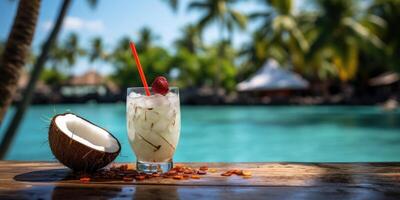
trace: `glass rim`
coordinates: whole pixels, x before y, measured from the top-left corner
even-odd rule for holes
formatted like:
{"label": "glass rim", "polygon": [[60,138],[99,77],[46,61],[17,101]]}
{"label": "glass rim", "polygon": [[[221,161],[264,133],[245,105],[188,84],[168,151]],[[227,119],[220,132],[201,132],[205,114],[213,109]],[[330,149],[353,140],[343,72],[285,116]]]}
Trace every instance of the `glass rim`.
{"label": "glass rim", "polygon": [[[147,93],[146,92],[145,87],[129,87],[126,89],[127,93],[128,94],[132,92],[143,94]],[[174,93],[179,94],[179,90],[180,91],[178,87],[169,87],[169,92],[170,92]],[[154,94],[153,90],[152,92],[152,87],[148,87],[149,90],[151,94]]]}
{"label": "glass rim", "polygon": [[[127,87],[127,90],[134,89],[145,89],[145,87]],[[175,86],[171,86],[170,85],[169,90],[175,90],[180,88]],[[150,89],[153,87],[146,87]]]}

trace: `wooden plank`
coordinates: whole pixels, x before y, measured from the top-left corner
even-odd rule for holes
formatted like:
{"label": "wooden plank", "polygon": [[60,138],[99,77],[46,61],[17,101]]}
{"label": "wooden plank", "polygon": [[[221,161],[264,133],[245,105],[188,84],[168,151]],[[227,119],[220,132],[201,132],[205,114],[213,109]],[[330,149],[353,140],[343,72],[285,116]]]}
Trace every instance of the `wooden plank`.
{"label": "wooden plank", "polygon": [[274,200],[291,199],[300,200],[304,199],[311,200],[316,199],[321,200],[355,199],[376,200],[381,199],[396,200],[400,199],[400,192],[391,190],[382,190],[370,187],[343,187],[338,186],[328,187],[287,187],[283,186],[275,187],[247,187],[203,186],[174,186],[166,185],[162,186],[152,185],[142,185],[118,187],[104,186],[60,186],[35,186],[20,190],[12,190],[4,191],[0,190],[0,199],[108,199],[112,198],[117,199],[227,199],[231,200],[254,199],[269,199]]}
{"label": "wooden plank", "polygon": [[[313,199],[327,195],[333,199],[339,199],[349,197],[366,197],[374,199],[386,198],[395,199],[400,197],[400,163],[307,163],[178,163],[196,168],[204,165],[216,169],[217,173],[209,173],[200,179],[181,180],[154,178],[142,181],[127,182],[119,181],[108,181],[81,183],[77,180],[70,180],[70,171],[58,163],[38,162],[28,162],[0,161],[0,199],[3,199],[34,196],[40,198],[48,198],[78,194],[82,197],[93,197],[104,193],[105,197],[152,197],[156,194],[172,194],[171,199],[175,196],[188,198],[195,197],[204,198],[208,197],[223,198],[233,194],[232,199],[240,199],[251,195],[255,198],[269,196],[273,199],[292,198],[298,198]],[[224,177],[219,174],[229,169],[244,169],[252,172],[253,177],[248,180],[238,176]]]}

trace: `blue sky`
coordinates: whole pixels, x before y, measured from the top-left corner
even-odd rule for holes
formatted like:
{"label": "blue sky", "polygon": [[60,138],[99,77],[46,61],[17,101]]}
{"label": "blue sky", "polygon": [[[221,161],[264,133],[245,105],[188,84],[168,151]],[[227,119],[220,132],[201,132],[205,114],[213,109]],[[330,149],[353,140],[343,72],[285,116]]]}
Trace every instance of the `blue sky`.
{"label": "blue sky", "polygon": [[[178,12],[174,13],[163,0],[99,0],[98,6],[94,9],[90,8],[86,0],[74,0],[68,14],[62,30],[61,39],[71,32],[75,32],[79,34],[80,38],[80,43],[83,47],[87,47],[91,38],[98,36],[102,37],[106,46],[106,50],[111,50],[120,37],[126,35],[135,39],[139,30],[143,27],[148,26],[161,38],[156,42],[167,48],[172,47],[172,42],[180,36],[180,32],[183,26],[189,23],[195,23],[202,13],[194,12],[186,12],[187,4],[190,0],[182,0]],[[33,44],[33,49],[37,52],[41,44],[47,36],[61,4],[62,0],[42,0],[42,4],[38,23]],[[0,40],[4,41],[7,37],[11,27],[13,19],[15,15],[18,1],[1,0],[0,3]],[[81,58],[72,69],[72,73],[80,74],[91,68],[86,58]],[[253,0],[237,5],[236,8],[245,13],[260,8]],[[216,27],[208,28],[204,35],[205,41],[209,43],[217,39],[218,33]],[[235,46],[238,46],[250,38],[250,32],[236,32],[234,42]],[[94,68],[98,69],[103,73],[110,73],[113,69],[109,64],[95,63]]]}

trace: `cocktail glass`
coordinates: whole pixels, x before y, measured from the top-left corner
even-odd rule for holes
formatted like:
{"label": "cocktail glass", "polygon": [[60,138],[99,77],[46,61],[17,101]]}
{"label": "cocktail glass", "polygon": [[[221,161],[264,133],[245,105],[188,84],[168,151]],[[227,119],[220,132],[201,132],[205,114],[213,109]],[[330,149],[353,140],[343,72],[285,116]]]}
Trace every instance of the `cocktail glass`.
{"label": "cocktail glass", "polygon": [[127,130],[129,142],[137,158],[137,170],[146,173],[165,172],[171,169],[173,165],[173,157],[179,140],[180,130],[180,112],[179,89],[171,86],[169,92],[165,95],[151,93],[151,95],[146,97],[145,88],[141,87],[133,87],[127,89],[127,105],[126,103]]}

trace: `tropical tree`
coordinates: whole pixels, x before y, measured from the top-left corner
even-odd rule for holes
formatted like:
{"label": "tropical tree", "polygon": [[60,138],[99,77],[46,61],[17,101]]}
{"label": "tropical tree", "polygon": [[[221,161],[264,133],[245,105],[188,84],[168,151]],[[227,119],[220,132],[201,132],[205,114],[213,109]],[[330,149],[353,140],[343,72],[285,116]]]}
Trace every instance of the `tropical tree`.
{"label": "tropical tree", "polygon": [[[147,81],[151,82],[157,76],[162,75],[167,76],[170,69],[171,58],[167,50],[161,47],[152,44],[152,40],[148,40],[148,37],[139,37],[141,38],[136,44],[141,44],[140,51],[138,47],[138,51],[143,69],[146,75]],[[118,43],[112,54],[113,55],[110,61],[116,68],[115,72],[113,73],[112,78],[119,86],[124,87],[135,85],[143,85],[138,77],[138,73],[131,52],[129,45],[130,38],[126,37],[122,37]],[[145,41],[140,40],[145,38]]]}
{"label": "tropical tree", "polygon": [[[0,95],[1,93],[0,102],[0,125],[1,125],[6,112],[12,101],[13,95],[16,90],[19,77],[21,70],[25,64],[33,37],[34,34],[40,7],[40,0],[21,0],[19,4],[12,28],[5,46],[0,59]],[[2,152],[0,147],[0,149],[0,159]]]}
{"label": "tropical tree", "polygon": [[99,61],[104,61],[108,59],[108,55],[107,54],[104,50],[104,45],[101,37],[96,37],[92,39],[90,49],[88,50],[89,62],[93,64],[94,62]]}
{"label": "tropical tree", "polygon": [[195,53],[203,46],[202,43],[199,30],[197,26],[190,24],[183,28],[182,33],[183,33],[181,37],[175,41],[175,45],[177,48],[178,49],[185,49],[191,53]]}
{"label": "tropical tree", "polygon": [[60,84],[67,79],[66,75],[62,73],[58,70],[54,68],[49,68],[51,69],[45,68],[47,69],[44,69],[40,76],[40,80],[41,80],[47,85],[58,85]]}
{"label": "tropical tree", "polygon": [[139,30],[138,38],[138,42],[136,43],[138,51],[143,52],[147,51],[149,49],[153,46],[155,39],[156,41],[159,37],[160,36],[155,35],[149,27],[143,27],[143,28]]}
{"label": "tropical tree", "polygon": [[[219,44],[218,57],[225,59],[229,56],[224,54],[224,40],[230,42],[233,36],[233,31],[237,28],[242,30],[245,29],[247,22],[246,16],[242,14],[238,11],[233,8],[234,3],[238,2],[238,0],[197,0],[190,3],[188,7],[188,11],[197,10],[203,12],[203,16],[199,20],[197,24],[201,33],[208,27],[215,23],[219,26],[220,42],[216,43]],[[215,66],[218,73],[214,74],[214,93],[220,85],[223,73],[221,64],[218,64]]]}
{"label": "tropical tree", "polygon": [[178,6],[179,2],[178,0],[162,0],[165,2],[169,5],[171,9],[175,12],[178,10]]}
{"label": "tropical tree", "polygon": [[319,0],[314,2],[320,11],[315,22],[316,28],[316,37],[312,40],[312,44],[306,58],[308,59],[310,65],[315,68],[320,68],[320,66],[328,66],[325,68],[335,70],[337,75],[341,81],[346,82],[354,78],[357,72],[360,50],[368,51],[373,48],[378,49],[384,47],[383,43],[376,34],[376,28],[384,26],[384,21],[379,17],[370,13],[362,12],[366,14],[360,15],[358,3],[358,1],[346,0]]}
{"label": "tropical tree", "polygon": [[243,45],[243,47],[239,53],[240,56],[243,60],[239,68],[238,75],[237,79],[240,81],[244,80],[252,74],[256,72],[257,69],[265,63],[268,58],[273,58],[282,63],[287,62],[289,55],[287,51],[284,46],[274,41],[269,40],[265,35],[265,34],[260,31],[255,31],[251,41]]}
{"label": "tropical tree", "polygon": [[3,41],[0,41],[0,55],[3,53],[4,47],[5,46]]}
{"label": "tropical tree", "polygon": [[49,53],[48,61],[53,69],[60,71],[70,70],[73,65],[75,64],[78,57],[81,56],[85,55],[86,52],[79,46],[79,36],[75,33],[70,33],[65,39],[63,42],[56,43],[51,49]]}
{"label": "tropical tree", "polygon": [[186,25],[182,30],[182,34],[180,38],[175,41],[175,46],[177,50],[175,55],[172,60],[171,66],[173,66],[175,70],[178,70],[178,77],[176,77],[177,84],[181,87],[185,87],[195,85],[201,85],[202,80],[200,72],[201,68],[200,59],[199,57],[201,52],[200,50],[204,47],[202,43],[199,31],[197,26],[193,25]]}
{"label": "tropical tree", "polygon": [[237,69],[235,63],[235,58],[237,57],[237,53],[229,41],[221,41],[217,43],[206,48],[204,55],[200,57],[201,69],[200,78],[203,79],[201,84],[208,84],[214,77],[218,77],[220,82],[221,86],[228,91],[233,91],[236,84],[235,78],[236,80]]}
{"label": "tropical tree", "polygon": [[[392,69],[396,69],[400,72],[400,40],[398,36],[400,35],[400,27],[398,24],[398,19],[400,19],[400,0],[374,0],[368,10],[372,14],[380,17],[386,22],[386,26],[384,31],[380,31],[381,37],[383,41],[386,45],[385,51],[385,55],[382,56],[378,55],[380,59],[379,60],[380,64],[385,63],[388,67]],[[374,18],[374,17],[370,20],[380,21],[380,19]]]}
{"label": "tropical tree", "polygon": [[[258,0],[264,5],[264,9],[260,11],[257,11],[249,15],[249,18],[255,21],[261,21],[261,24],[255,33],[257,37],[264,42],[258,43],[257,41],[253,41],[253,45],[255,45],[254,50],[259,49],[257,54],[251,57],[259,57],[261,52],[260,50],[268,51],[271,46],[277,51],[282,52],[283,51],[287,51],[287,55],[289,55],[289,59],[282,59],[280,56],[276,57],[277,60],[283,62],[289,62],[294,65],[295,70],[301,72],[304,65],[304,55],[308,50],[309,44],[303,32],[301,20],[302,21],[307,18],[303,15],[296,15],[294,12],[292,0]],[[269,47],[260,46],[269,44]]]}
{"label": "tropical tree", "polygon": [[[67,12],[71,3],[71,0],[63,0],[54,25],[48,37],[44,43],[42,47],[41,52],[36,61],[33,67],[27,86],[24,91],[24,95],[21,101],[18,103],[16,111],[7,129],[3,139],[0,145],[0,159],[4,158],[5,155],[15,135],[18,130],[19,125],[24,115],[26,110],[30,103],[38,80],[46,62],[50,51],[60,31],[65,18]],[[88,0],[89,6],[93,7],[97,4],[97,0]],[[28,17],[22,20],[32,20]],[[23,29],[20,31],[32,30],[28,28],[29,29]],[[31,8],[25,8],[35,10],[35,6]]]}
{"label": "tropical tree", "polygon": [[191,2],[188,6],[188,11],[197,10],[203,12],[203,16],[199,19],[198,26],[201,32],[202,32],[209,26],[216,22],[220,30],[219,35],[220,33],[220,40],[223,40],[225,36],[225,33],[229,34],[227,39],[231,40],[232,38],[234,29],[238,28],[242,30],[245,29],[247,22],[246,16],[242,14],[238,11],[232,8],[234,3],[238,2],[238,0],[196,0]]}

